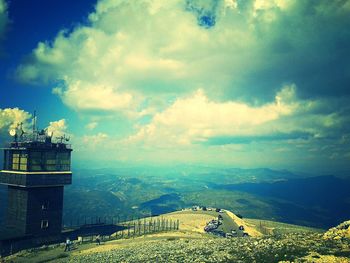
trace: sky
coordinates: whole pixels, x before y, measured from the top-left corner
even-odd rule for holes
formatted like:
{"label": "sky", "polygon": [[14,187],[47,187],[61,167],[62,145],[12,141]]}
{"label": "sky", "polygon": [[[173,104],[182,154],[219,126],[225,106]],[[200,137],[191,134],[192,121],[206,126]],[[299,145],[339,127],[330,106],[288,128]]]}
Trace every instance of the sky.
{"label": "sky", "polygon": [[8,131],[22,121],[25,129],[30,129],[33,111],[37,113],[39,126],[53,131],[55,137],[64,134],[70,137],[74,150],[73,161],[87,166],[93,162],[117,166],[124,164],[178,165],[189,164],[206,166],[251,168],[262,167],[317,173],[327,173],[350,170],[350,0],[325,1],[264,0],[141,0],[137,1],[115,0],[41,0],[0,0],[0,138],[2,143],[9,140]]}

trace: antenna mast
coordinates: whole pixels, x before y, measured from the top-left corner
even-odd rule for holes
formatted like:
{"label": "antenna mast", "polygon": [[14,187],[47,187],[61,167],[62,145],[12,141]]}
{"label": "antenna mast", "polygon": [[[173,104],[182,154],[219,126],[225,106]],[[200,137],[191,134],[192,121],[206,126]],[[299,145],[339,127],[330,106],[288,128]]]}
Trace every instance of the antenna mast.
{"label": "antenna mast", "polygon": [[36,112],[34,109],[33,120],[33,125],[32,130],[33,128],[33,134],[35,134],[36,128]]}

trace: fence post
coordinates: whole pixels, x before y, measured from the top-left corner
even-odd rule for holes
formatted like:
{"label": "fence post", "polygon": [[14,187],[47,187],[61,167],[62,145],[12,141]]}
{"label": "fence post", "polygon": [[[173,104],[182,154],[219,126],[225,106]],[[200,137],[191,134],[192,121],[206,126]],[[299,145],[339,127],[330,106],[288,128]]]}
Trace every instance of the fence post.
{"label": "fence post", "polygon": [[135,237],[135,233],[136,231],[135,226],[135,222],[134,220],[133,231],[133,238]]}
{"label": "fence post", "polygon": [[141,222],[139,218],[138,223],[138,232],[139,232],[138,234],[140,237],[141,233]]}

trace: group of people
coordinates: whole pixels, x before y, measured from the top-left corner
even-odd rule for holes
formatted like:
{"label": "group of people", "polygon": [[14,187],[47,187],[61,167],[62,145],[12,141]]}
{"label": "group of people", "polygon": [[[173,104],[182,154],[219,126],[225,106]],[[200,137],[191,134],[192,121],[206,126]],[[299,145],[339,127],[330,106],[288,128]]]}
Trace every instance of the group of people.
{"label": "group of people", "polygon": [[[69,251],[72,249],[73,242],[71,241],[69,237],[66,238],[66,239],[64,252]],[[96,239],[96,244],[99,245],[101,244],[101,239],[100,235],[97,235],[95,241]]]}

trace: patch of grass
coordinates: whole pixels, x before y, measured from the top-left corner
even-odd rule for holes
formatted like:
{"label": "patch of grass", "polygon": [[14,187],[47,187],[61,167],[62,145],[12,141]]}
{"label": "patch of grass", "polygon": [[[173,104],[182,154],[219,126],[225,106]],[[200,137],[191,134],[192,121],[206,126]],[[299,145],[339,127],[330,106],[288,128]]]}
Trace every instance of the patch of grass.
{"label": "patch of grass", "polygon": [[180,239],[175,237],[174,237],[170,237],[165,240],[170,241],[174,241]]}
{"label": "patch of grass", "polygon": [[342,257],[346,257],[350,258],[350,251],[335,251],[333,255],[335,256]]}
{"label": "patch of grass", "polygon": [[40,263],[49,262],[51,261],[54,262],[55,260],[69,257],[69,254],[67,253],[59,253],[61,254],[50,256],[52,257],[42,258],[44,259],[40,259],[36,262]]}

